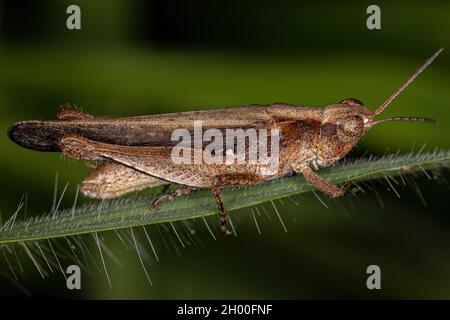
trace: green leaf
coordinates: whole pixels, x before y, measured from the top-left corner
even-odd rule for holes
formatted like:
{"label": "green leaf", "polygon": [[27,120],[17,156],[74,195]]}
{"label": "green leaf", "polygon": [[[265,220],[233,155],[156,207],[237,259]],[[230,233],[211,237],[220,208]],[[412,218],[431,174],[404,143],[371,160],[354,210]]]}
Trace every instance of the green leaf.
{"label": "green leaf", "polygon": [[[202,217],[217,214],[215,202],[210,190],[203,190],[198,192],[169,201],[160,204],[157,210],[150,210],[149,205],[151,200],[150,196],[120,198],[116,200],[87,204],[77,208],[70,208],[25,221],[16,221],[17,212],[0,230],[0,245],[28,241],[49,239],[147,225]],[[427,171],[431,172],[449,167],[450,161],[450,151],[437,151],[422,153],[410,153],[402,155],[395,154],[387,155],[377,158],[370,157],[365,159],[347,160],[331,168],[325,169],[319,172],[321,176],[334,184],[357,184],[357,182],[382,178],[386,180],[393,187],[392,177],[408,175],[419,173],[430,175]],[[232,189],[223,189],[223,196],[225,204],[229,211],[252,206],[269,201],[294,195],[313,191],[313,187],[306,182],[302,176],[290,176],[258,185]]]}

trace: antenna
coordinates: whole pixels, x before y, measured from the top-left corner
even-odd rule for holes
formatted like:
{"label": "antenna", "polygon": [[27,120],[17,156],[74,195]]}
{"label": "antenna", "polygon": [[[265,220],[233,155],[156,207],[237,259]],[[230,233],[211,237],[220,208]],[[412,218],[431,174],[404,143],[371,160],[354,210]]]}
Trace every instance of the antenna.
{"label": "antenna", "polygon": [[378,124],[390,121],[414,121],[430,123],[435,124],[437,123],[437,121],[433,119],[421,117],[389,117],[391,118],[381,119],[383,120],[374,121],[372,125],[378,125]]}
{"label": "antenna", "polygon": [[[382,105],[378,107],[374,113],[374,117],[375,116],[381,113],[391,104],[393,100],[398,97],[400,93],[414,81],[417,77],[419,75],[426,69],[443,50],[443,48],[441,48],[436,52],[428,59],[427,59],[421,67],[417,69],[415,73],[409,78],[407,80],[404,84],[385,101]],[[394,119],[397,120],[401,120],[399,119]]]}

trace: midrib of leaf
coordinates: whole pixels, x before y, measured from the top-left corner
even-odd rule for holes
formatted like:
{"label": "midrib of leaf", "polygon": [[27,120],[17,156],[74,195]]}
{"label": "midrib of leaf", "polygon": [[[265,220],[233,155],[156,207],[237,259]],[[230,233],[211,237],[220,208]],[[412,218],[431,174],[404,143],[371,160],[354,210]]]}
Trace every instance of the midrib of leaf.
{"label": "midrib of leaf", "polygon": [[[13,243],[54,238],[133,227],[144,225],[196,218],[209,215],[217,214],[215,202],[210,190],[203,190],[187,196],[180,197],[171,201],[161,203],[156,211],[150,211],[149,206],[151,197],[129,197],[106,202],[100,202],[84,205],[76,209],[70,208],[51,214],[25,221],[7,222],[0,232],[0,245],[9,243]],[[334,184],[349,183],[386,177],[404,175],[436,169],[447,168],[450,164],[450,151],[436,151],[424,153],[410,153],[402,155],[393,154],[374,159],[369,158],[344,162],[334,167],[318,171],[321,176]],[[306,182],[302,176],[292,176],[271,181],[263,184],[241,188],[223,190],[223,195],[226,206],[229,211],[251,206],[281,198],[312,191],[314,188]]]}

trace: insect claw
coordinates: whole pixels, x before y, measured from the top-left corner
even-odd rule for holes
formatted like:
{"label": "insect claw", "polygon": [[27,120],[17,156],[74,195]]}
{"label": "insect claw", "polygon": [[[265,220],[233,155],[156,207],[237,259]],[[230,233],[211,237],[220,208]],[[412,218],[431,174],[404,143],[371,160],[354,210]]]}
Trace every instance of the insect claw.
{"label": "insect claw", "polygon": [[227,217],[223,216],[220,216],[220,229],[221,233],[225,235],[226,236],[233,234],[233,232],[232,231],[228,229],[226,225],[228,221]]}
{"label": "insect claw", "polygon": [[159,208],[158,207],[160,203],[166,201],[171,200],[175,197],[173,195],[169,193],[170,194],[163,194],[159,196],[156,196],[154,200],[151,202],[150,207],[151,210],[155,210]]}
{"label": "insect claw", "polygon": [[347,188],[348,190],[349,185],[345,185],[345,186],[340,187],[339,186],[337,191],[330,196],[333,198],[337,198],[343,196],[346,192]]}
{"label": "insect claw", "polygon": [[354,187],[350,189],[350,193],[352,196],[356,196],[362,192],[358,187]]}
{"label": "insect claw", "polygon": [[352,195],[355,195],[359,193],[360,192],[359,188],[356,187],[352,185],[352,182],[348,182],[340,186],[342,193],[340,196],[344,195],[348,190]]}
{"label": "insect claw", "polygon": [[150,205],[150,210],[156,210],[158,206],[158,204],[162,201],[164,200],[161,200],[161,197],[158,197],[152,201]]}
{"label": "insect claw", "polygon": [[233,232],[226,227],[224,223],[222,225],[222,220],[221,222],[220,229],[221,233],[225,235],[225,236],[229,236],[233,234]]}

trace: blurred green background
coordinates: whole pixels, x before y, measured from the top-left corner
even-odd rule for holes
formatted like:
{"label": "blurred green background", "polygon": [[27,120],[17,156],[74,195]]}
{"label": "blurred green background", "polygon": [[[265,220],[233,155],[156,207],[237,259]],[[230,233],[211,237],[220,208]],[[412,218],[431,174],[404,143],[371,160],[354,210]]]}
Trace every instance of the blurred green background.
{"label": "blurred green background", "polygon": [[[55,173],[59,174],[60,189],[69,181],[69,187],[61,207],[71,206],[77,185],[89,171],[83,163],[66,160],[56,153],[39,153],[23,149],[8,140],[6,130],[13,123],[20,120],[55,118],[58,106],[68,102],[96,115],[125,116],[172,112],[261,103],[284,102],[302,105],[327,105],[348,97],[358,98],[373,109],[383,102],[424,60],[440,47],[447,48],[431,67],[397,99],[384,115],[423,116],[439,119],[437,126],[409,122],[385,124],[370,131],[351,156],[418,150],[424,143],[430,148],[449,148],[450,94],[449,87],[450,1],[380,1],[382,30],[366,29],[366,8],[372,2],[352,1],[323,3],[296,1],[130,1],[120,0],[98,1],[4,1],[0,3],[0,132],[0,166],[2,170],[0,205],[3,222],[11,216],[23,195],[27,195],[27,216],[44,214],[51,208]],[[61,273],[42,280],[27,260],[21,261],[25,269],[18,282],[35,297],[82,298],[149,298],[153,299],[274,298],[450,298],[450,220],[448,216],[449,186],[419,175],[406,188],[399,187],[399,199],[384,181],[377,182],[365,193],[332,201],[326,199],[327,209],[312,194],[303,197],[276,203],[289,231],[284,232],[271,206],[265,206],[267,213],[257,217],[262,234],[258,233],[249,208],[232,215],[239,237],[213,240],[200,220],[196,229],[202,245],[167,250],[159,243],[159,262],[148,266],[154,287],[147,283],[135,251],[127,249],[111,233],[104,236],[120,261],[106,259],[113,287],[109,289],[104,274],[94,268],[83,271],[83,291],[68,291]],[[21,297],[25,294],[9,276],[2,256],[0,263],[3,272],[0,278],[0,296]],[[366,267],[372,264],[380,265],[382,273],[382,290],[369,291],[366,287]],[[73,31],[66,29],[66,7],[75,3],[81,7],[82,30]],[[170,229],[150,227],[151,232],[171,233]]]}

